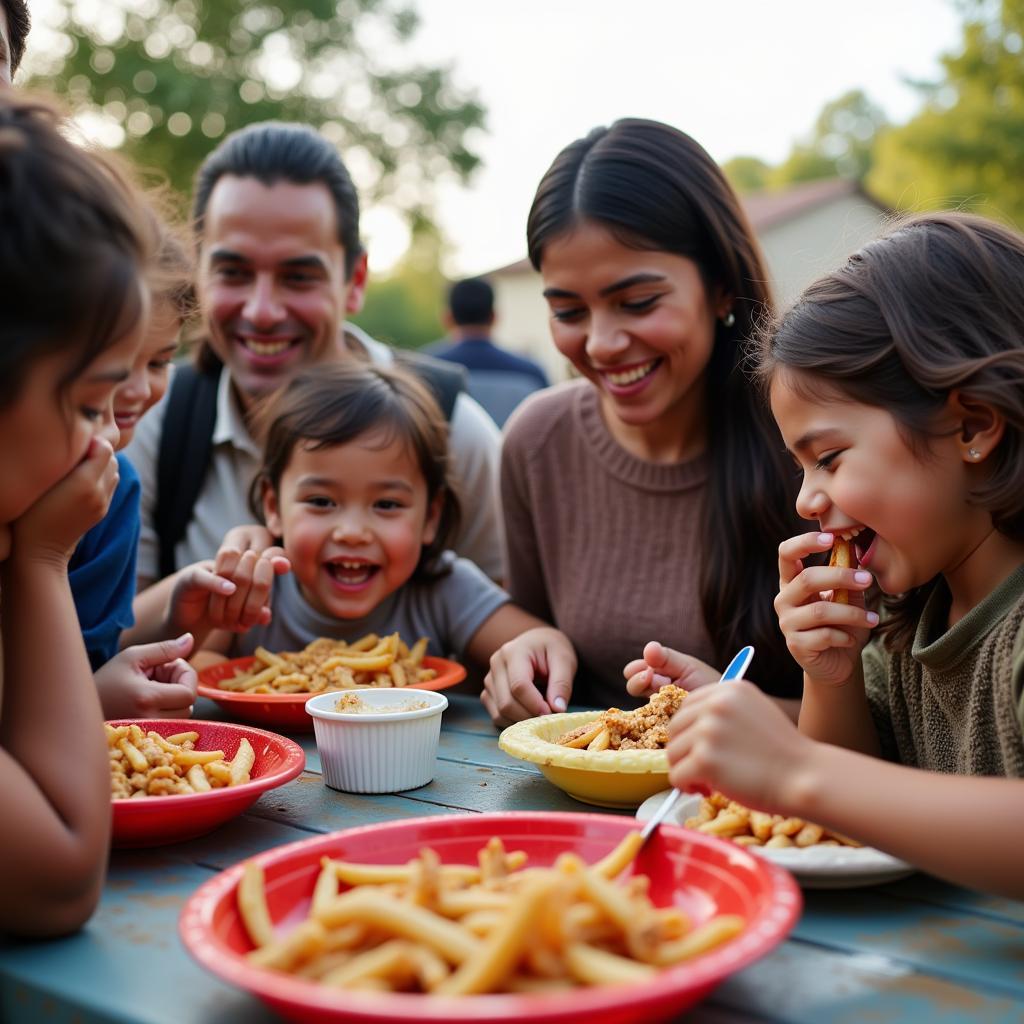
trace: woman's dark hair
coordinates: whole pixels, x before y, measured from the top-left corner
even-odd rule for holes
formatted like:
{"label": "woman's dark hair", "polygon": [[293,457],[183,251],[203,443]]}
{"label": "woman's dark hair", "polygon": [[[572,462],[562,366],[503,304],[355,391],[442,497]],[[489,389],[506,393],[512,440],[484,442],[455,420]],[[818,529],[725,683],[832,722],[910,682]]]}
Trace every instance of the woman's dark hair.
{"label": "woman's dark hair", "polygon": [[75,352],[63,386],[69,385],[99,354],[133,329],[145,312],[144,277],[153,248],[152,234],[138,193],[113,161],[69,142],[62,134],[62,118],[51,106],[23,94],[0,90],[0,279],[3,283],[0,308],[0,410],[18,395],[26,373],[36,361],[62,351]]}
{"label": "woman's dark hair", "polygon": [[[279,182],[301,185],[322,184],[328,189],[335,207],[338,237],[344,253],[344,270],[346,279],[350,278],[363,249],[359,234],[359,199],[354,183],[337,150],[327,139],[309,125],[269,121],[249,125],[228,135],[221,144],[206,157],[197,173],[194,186],[193,219],[197,239],[201,242],[209,200],[216,184],[224,176],[254,178],[269,188]],[[197,364],[203,372],[212,373],[220,368],[221,362],[207,343],[201,342],[196,351]]]}
{"label": "woman's dark hair", "polygon": [[799,530],[793,510],[795,491],[778,432],[756,390],[750,387],[741,369],[744,341],[752,335],[756,323],[771,312],[770,287],[757,242],[736,196],[719,167],[691,137],[669,126],[648,120],[626,119],[594,131],[563,149],[541,181],[528,218],[528,250],[533,267],[541,270],[546,246],[584,222],[600,225],[623,245],[640,250],[668,252],[695,262],[710,298],[719,293],[731,299],[732,325],[717,321],[713,351],[706,373],[708,453],[713,468],[703,516],[704,554],[700,582],[702,610],[720,665],[747,642],[757,646],[759,670],[755,673],[766,690],[781,695],[799,694],[799,673],[787,650],[772,607],[778,588],[777,551],[779,543]]}
{"label": "woman's dark hair", "polygon": [[443,573],[438,559],[460,527],[460,505],[451,481],[447,424],[434,398],[420,381],[401,369],[349,364],[330,365],[299,373],[290,383],[273,395],[259,413],[258,424],[265,439],[263,464],[250,493],[250,508],[263,523],[262,499],[267,487],[279,494],[280,482],[298,444],[314,450],[347,444],[372,432],[382,432],[382,446],[397,439],[408,445],[426,481],[428,505],[442,494],[442,510],[436,538],[424,548],[412,579],[428,581]]}
{"label": "woman's dark hair", "polygon": [[[885,409],[893,416],[909,447],[924,460],[952,390],[995,407],[1006,421],[1004,437],[985,465],[991,470],[972,494],[973,502],[991,512],[994,528],[1017,541],[1024,536],[1024,237],[977,215],[936,213],[895,222],[885,234],[850,257],[844,266],[812,283],[779,323],[762,333],[754,353],[757,377],[766,388],[777,373],[789,371],[786,382],[821,397],[823,383],[840,399]],[[909,648],[931,583],[884,601],[891,613],[879,629],[892,650]]]}

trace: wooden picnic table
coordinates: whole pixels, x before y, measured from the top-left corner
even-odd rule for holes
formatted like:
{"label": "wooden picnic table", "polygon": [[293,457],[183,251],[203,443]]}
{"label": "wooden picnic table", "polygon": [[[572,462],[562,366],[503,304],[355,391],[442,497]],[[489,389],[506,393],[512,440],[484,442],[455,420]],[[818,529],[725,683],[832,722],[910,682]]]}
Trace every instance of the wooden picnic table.
{"label": "wooden picnic table", "polygon": [[[444,715],[436,777],[427,787],[399,795],[365,796],[344,794],[324,787],[313,735],[299,736],[307,755],[307,770],[289,785],[265,794],[243,815],[203,838],[157,849],[113,852],[102,902],[86,928],[70,938],[49,942],[0,944],[0,1020],[8,1024],[92,1024],[106,1021],[142,1024],[262,1024],[279,1019],[254,998],[223,983],[193,963],[178,940],[177,921],[181,906],[200,884],[220,870],[267,848],[334,830],[416,816],[518,810],[590,810],[549,785],[534,767],[511,759],[498,749],[495,732],[476,698],[454,694]],[[1024,904],[980,895],[919,875],[886,885],[852,890],[805,891],[806,910],[789,939],[763,960],[730,978],[683,1019],[694,1024],[737,1024],[751,1020],[808,1024],[856,1022],[1019,1022],[1024,1020]],[[200,701],[195,717],[223,718],[211,703]],[[956,823],[936,822],[935,841],[941,843]]]}

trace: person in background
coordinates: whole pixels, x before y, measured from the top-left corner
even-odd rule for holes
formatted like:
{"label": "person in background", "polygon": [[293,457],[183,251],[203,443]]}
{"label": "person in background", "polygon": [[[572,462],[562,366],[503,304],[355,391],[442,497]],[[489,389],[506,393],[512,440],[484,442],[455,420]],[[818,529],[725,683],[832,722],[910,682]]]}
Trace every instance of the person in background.
{"label": "person in background", "polygon": [[771,306],[768,278],[755,237],[723,172],[693,138],[655,121],[628,119],[594,131],[562,150],[540,183],[527,222],[529,257],[542,276],[554,342],[582,378],[533,394],[505,426],[501,484],[509,549],[509,593],[523,608],[559,629],[527,631],[494,656],[482,700],[498,724],[565,709],[567,700],[623,708],[647,695],[623,678],[645,639],[658,640],[687,655],[674,681],[687,690],[715,681],[733,654],[748,643],[758,650],[753,675],[765,690],[780,698],[798,698],[801,682],[771,607],[778,587],[777,548],[799,523],[792,510],[795,484],[777,429],[742,369],[743,344]]}
{"label": "person in background", "polygon": [[[301,368],[355,360],[390,366],[397,353],[346,322],[361,307],[367,280],[367,257],[359,237],[359,200],[350,176],[333,145],[308,126],[270,122],[249,126],[227,137],[206,159],[198,172],[194,194],[194,217],[199,245],[197,292],[205,329],[193,366],[175,370],[168,395],[139,426],[128,452],[142,482],[142,528],[139,550],[136,618],[148,622],[161,613],[179,567],[214,557],[229,529],[253,522],[247,496],[262,456],[250,420],[260,400],[288,382]],[[458,553],[475,561],[492,578],[503,577],[503,546],[497,482],[500,435],[486,413],[461,388],[461,376],[448,364],[422,357],[415,367],[447,398],[455,481],[474,508],[453,544]],[[262,550],[267,531],[255,528],[244,546]]]}
{"label": "person in background", "polygon": [[493,288],[482,277],[457,281],[450,288],[444,322],[451,340],[430,345],[424,350],[438,358],[461,364],[467,369],[469,377],[469,392],[483,407],[500,428],[524,398],[536,391],[548,386],[548,379],[539,365],[530,359],[514,354],[496,345],[493,340],[495,317]]}
{"label": "person in background", "polygon": [[[959,884],[1024,900],[1019,855],[1024,842],[1024,321],[1024,236],[980,217],[932,213],[898,224],[809,288],[756,350],[757,369],[789,452],[803,474],[797,509],[820,528],[785,540],[778,552],[778,617],[790,650],[804,672],[799,731],[755,688],[741,682],[691,693],[669,726],[670,781],[679,788],[707,785],[748,806],[818,822]],[[853,539],[854,566],[838,569],[811,562],[842,536]],[[865,604],[865,591],[875,583],[884,595],[882,615]],[[935,840],[938,821],[957,824],[941,841]],[[845,590],[847,603],[830,599]]]}
{"label": "person in background", "polygon": [[144,277],[153,242],[139,196],[110,163],[69,143],[60,117],[42,102],[6,89],[0,95],[0,483],[0,595],[2,646],[0,733],[0,820],[5,824],[0,858],[0,934],[38,936],[63,934],[81,926],[95,907],[102,889],[110,834],[110,777],[101,710],[68,582],[67,563],[82,534],[102,518],[119,479],[113,447],[99,433],[110,414],[115,387],[129,376],[145,327],[148,303]]}
{"label": "person in background", "polygon": [[26,40],[30,27],[30,17],[26,0],[0,0],[0,86],[10,86],[24,54]]}

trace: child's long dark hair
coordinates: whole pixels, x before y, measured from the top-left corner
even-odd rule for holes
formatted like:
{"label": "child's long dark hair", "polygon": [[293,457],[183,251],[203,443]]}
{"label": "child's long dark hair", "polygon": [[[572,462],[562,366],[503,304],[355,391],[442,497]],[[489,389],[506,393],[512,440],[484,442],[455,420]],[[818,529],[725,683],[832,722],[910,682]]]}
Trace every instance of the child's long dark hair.
{"label": "child's long dark hair", "polygon": [[706,373],[708,453],[713,466],[703,518],[704,553],[700,581],[702,612],[720,664],[724,665],[737,649],[751,642],[758,650],[757,676],[768,691],[781,695],[799,694],[799,673],[787,650],[772,607],[778,587],[777,551],[780,541],[800,531],[793,509],[796,490],[779,434],[765,406],[740,369],[743,343],[771,309],[770,287],[757,242],[733,190],[714,161],[693,139],[668,125],[629,118],[595,130],[563,149],[541,181],[530,212],[527,229],[529,256],[535,268],[541,269],[546,246],[581,222],[600,224],[626,247],[676,254],[695,261],[709,296],[719,290],[732,299],[733,324],[716,323],[714,347]]}
{"label": "child's long dark hair", "polygon": [[381,432],[383,445],[397,439],[408,445],[426,481],[428,506],[440,493],[443,507],[435,540],[425,546],[412,579],[431,580],[442,572],[438,560],[459,527],[460,507],[450,479],[447,424],[435,400],[420,381],[400,369],[340,363],[302,372],[269,399],[259,413],[258,426],[265,439],[263,463],[250,491],[250,506],[259,521],[263,522],[263,496],[268,487],[278,494],[282,476],[299,444],[314,450],[347,444],[370,433]]}
{"label": "child's long dark hair", "polygon": [[[993,222],[967,214],[939,213],[897,222],[885,235],[853,255],[843,267],[812,284],[783,319],[760,339],[755,354],[757,375],[766,386],[781,368],[808,374],[808,387],[822,379],[852,401],[884,409],[894,417],[911,449],[924,453],[952,390],[996,407],[1007,421],[1003,438],[986,463],[992,471],[973,493],[972,501],[990,511],[995,529],[1016,540],[1024,537],[1024,237]],[[885,601],[891,612],[880,629],[892,649],[909,648],[931,583]]]}
{"label": "child's long dark hair", "polygon": [[18,397],[24,379],[34,362],[63,351],[74,354],[64,380],[65,386],[102,352],[133,328],[146,313],[142,284],[153,249],[153,237],[136,189],[113,160],[71,144],[63,135],[64,122],[58,112],[39,100],[0,88],[0,312],[0,410]]}

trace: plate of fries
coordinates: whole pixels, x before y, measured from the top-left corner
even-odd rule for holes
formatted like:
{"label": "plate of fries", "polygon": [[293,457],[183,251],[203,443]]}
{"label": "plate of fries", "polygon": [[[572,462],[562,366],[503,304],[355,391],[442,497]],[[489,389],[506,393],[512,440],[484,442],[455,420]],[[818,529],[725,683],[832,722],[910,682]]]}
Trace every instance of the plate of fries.
{"label": "plate of fries", "polygon": [[[752,810],[718,793],[712,793],[709,797],[684,793],[665,821],[729,840],[766,858],[792,872],[805,888],[847,888],[882,884],[910,875],[915,869],[911,864],[802,819]],[[644,802],[637,811],[637,820],[647,821],[670,791],[665,790]]]}
{"label": "plate of fries", "polygon": [[587,711],[546,715],[516,723],[500,733],[499,746],[510,755],[535,765],[549,781],[575,799],[588,804],[619,809],[634,809],[653,794],[665,789],[668,784],[668,761],[664,749],[612,749],[606,746],[597,750],[561,744],[558,739],[579,732],[599,738],[603,731],[601,727],[606,712]]}
{"label": "plate of fries", "polygon": [[282,785],[299,775],[305,766],[305,753],[294,741],[267,731],[233,724],[201,721],[164,719],[158,720],[115,720],[104,723],[110,756],[113,814],[112,845],[116,847],[146,847],[187,840],[205,834],[250,806],[264,792]]}
{"label": "plate of fries", "polygon": [[256,655],[212,664],[198,672],[198,694],[213,700],[241,720],[299,731],[312,731],[312,720],[305,714],[305,701],[312,695],[328,691],[395,686],[438,691],[456,685],[466,677],[465,667],[451,660],[426,655],[427,639],[422,638],[410,647],[395,633],[383,638],[373,633],[351,643],[320,637],[301,651],[274,653],[258,647]]}
{"label": "plate of fries", "polygon": [[178,928],[186,948],[199,963],[223,979],[255,994],[288,1019],[305,1022],[504,1022],[612,1024],[668,1018],[703,997],[724,978],[769,952],[793,928],[802,907],[799,889],[785,870],[719,839],[674,828],[662,829],[642,847],[631,819],[599,814],[508,813],[430,817],[356,828],[283,846],[231,867],[201,886],[184,907]]}

